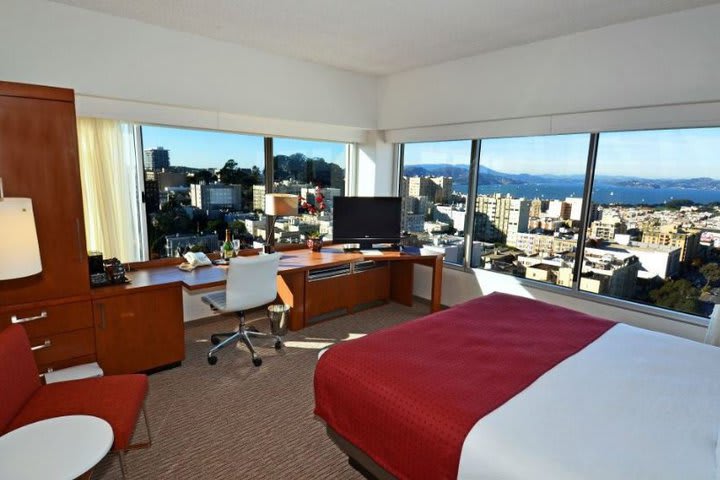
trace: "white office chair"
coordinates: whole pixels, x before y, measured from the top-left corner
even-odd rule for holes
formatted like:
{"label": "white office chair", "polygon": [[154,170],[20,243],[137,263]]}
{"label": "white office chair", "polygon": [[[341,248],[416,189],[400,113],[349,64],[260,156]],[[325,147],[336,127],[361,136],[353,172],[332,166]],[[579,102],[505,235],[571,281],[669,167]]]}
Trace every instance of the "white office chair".
{"label": "white office chair", "polygon": [[[210,365],[215,365],[217,361],[216,352],[229,345],[242,341],[251,353],[253,364],[260,367],[262,360],[255,351],[250,340],[251,337],[274,338],[276,350],[282,348],[283,344],[280,336],[259,332],[255,328],[245,326],[245,310],[256,308],[273,302],[277,295],[277,286],[276,279],[279,263],[280,253],[271,254],[234,258],[230,260],[225,291],[213,293],[202,297],[202,301],[210,305],[213,310],[223,313],[236,313],[240,319],[238,332],[220,333],[211,335],[211,341],[214,346],[207,354],[207,360]],[[227,338],[221,341],[222,336]]]}

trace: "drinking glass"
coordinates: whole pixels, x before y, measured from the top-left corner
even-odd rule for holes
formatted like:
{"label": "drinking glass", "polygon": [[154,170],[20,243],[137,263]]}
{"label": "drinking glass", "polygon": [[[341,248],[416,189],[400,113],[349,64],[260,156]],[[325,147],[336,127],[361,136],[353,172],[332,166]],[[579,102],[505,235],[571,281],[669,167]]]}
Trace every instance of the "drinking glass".
{"label": "drinking glass", "polygon": [[233,239],[232,241],[233,249],[236,257],[238,255],[241,245],[241,243],[239,239]]}

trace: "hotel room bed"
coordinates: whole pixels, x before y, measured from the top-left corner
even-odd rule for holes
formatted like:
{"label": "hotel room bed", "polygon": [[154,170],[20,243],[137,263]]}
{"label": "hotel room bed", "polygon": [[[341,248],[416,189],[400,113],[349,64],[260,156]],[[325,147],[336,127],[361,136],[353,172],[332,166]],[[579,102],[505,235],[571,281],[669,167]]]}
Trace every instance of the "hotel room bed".
{"label": "hotel room bed", "polygon": [[717,468],[720,415],[720,348],[616,323],[529,299],[497,293],[333,347],[319,359],[315,374],[316,415],[325,422],[331,437],[358,464],[380,478],[554,479],[720,479]]}

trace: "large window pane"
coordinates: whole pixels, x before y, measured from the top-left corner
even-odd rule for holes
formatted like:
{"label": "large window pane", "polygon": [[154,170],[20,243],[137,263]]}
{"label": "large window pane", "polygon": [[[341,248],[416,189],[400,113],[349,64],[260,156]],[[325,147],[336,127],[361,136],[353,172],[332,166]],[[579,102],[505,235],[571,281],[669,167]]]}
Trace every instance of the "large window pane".
{"label": "large window pane", "polygon": [[568,287],[572,287],[575,256],[580,228],[584,182],[590,134],[579,134],[482,140],[479,167],[473,236],[474,240],[472,266]]}
{"label": "large window pane", "polygon": [[253,192],[259,186],[264,189],[264,152],[263,137],[221,132],[150,126],[142,126],[145,198],[150,256],[154,258],[178,255],[188,250],[217,251],[225,236],[226,229],[230,228],[234,237],[246,245],[252,245],[254,227],[260,222],[256,210],[262,211],[263,205],[254,203]]}
{"label": "large window pane", "polygon": [[302,201],[299,217],[279,217],[275,224],[275,238],[278,243],[297,243],[302,241],[305,235],[313,234],[322,235],[327,239],[332,239],[332,225],[333,197],[344,196],[349,145],[344,143],[275,138],[273,141],[274,167],[273,190],[277,193],[289,193],[298,195]]}
{"label": "large window pane", "polygon": [[403,169],[400,190],[403,205],[402,230],[416,236],[420,242],[432,250],[445,253],[445,262],[462,265],[464,258],[465,207],[467,200],[471,153],[471,141],[448,141],[444,142],[404,144]]}
{"label": "large window pane", "polygon": [[720,268],[717,248],[720,244],[720,179],[717,156],[720,149],[720,129],[716,128],[604,133],[600,134],[592,200],[599,213],[588,229],[588,241],[583,261],[580,289],[604,295],[622,298],[698,315],[708,316],[720,291]]}

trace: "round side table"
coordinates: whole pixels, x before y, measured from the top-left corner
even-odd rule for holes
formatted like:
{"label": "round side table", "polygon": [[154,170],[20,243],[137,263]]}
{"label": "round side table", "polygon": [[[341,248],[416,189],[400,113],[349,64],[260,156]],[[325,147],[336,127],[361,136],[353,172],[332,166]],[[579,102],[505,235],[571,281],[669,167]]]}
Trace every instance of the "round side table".
{"label": "round side table", "polygon": [[96,417],[84,415],[74,415],[53,418],[36,422],[12,431],[0,437],[0,478],[20,480],[44,478],[63,479],[74,479],[89,471],[107,454],[113,443],[113,432],[108,422]]}

